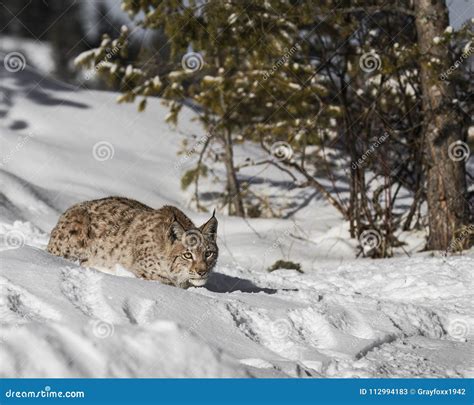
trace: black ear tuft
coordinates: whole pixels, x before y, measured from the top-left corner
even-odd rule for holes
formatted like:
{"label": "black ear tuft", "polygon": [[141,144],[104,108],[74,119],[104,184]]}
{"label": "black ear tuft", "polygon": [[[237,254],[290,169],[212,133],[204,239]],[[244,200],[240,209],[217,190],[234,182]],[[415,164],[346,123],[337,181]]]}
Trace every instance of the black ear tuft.
{"label": "black ear tuft", "polygon": [[215,209],[212,216],[205,224],[204,224],[199,228],[202,234],[206,236],[211,236],[215,241],[217,237],[217,232],[218,222],[215,216]]}
{"label": "black ear tuft", "polygon": [[175,220],[171,225],[170,228],[169,232],[169,236],[172,241],[179,240],[181,240],[185,232],[184,228],[182,226],[179,222]]}

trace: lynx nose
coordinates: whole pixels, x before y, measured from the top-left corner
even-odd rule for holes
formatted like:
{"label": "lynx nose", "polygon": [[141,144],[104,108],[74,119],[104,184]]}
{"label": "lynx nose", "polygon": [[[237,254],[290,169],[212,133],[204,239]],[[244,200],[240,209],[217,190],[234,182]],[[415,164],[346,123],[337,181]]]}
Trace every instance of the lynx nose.
{"label": "lynx nose", "polygon": [[202,277],[206,275],[207,274],[207,270],[205,269],[200,269],[196,271],[198,275]]}

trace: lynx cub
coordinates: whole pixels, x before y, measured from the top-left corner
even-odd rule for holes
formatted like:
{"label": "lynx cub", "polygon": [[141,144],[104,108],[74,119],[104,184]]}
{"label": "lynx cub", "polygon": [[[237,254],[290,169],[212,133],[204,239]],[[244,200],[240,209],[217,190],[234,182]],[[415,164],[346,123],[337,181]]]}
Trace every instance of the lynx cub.
{"label": "lynx cub", "polygon": [[151,280],[158,280],[164,283],[184,288],[191,286],[203,286],[216,263],[218,255],[216,240],[218,222],[214,215],[198,229],[184,213],[175,207],[165,206],[157,210],[151,208],[134,200],[117,197],[111,197],[77,204],[63,213],[53,231],[47,248],[50,253],[73,260],[78,260],[82,265],[113,268],[115,264],[120,264],[134,273],[138,277]]}

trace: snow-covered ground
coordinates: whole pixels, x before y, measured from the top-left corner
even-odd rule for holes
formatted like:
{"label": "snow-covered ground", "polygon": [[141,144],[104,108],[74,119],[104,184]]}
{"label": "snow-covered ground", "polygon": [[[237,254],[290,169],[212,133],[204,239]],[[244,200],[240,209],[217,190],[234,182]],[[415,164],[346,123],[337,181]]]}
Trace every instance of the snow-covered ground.
{"label": "snow-covered ground", "polygon": [[[449,258],[414,251],[421,246],[422,235],[406,235],[412,255],[383,260],[354,259],[356,243],[348,238],[347,229],[337,213],[320,198],[309,198],[311,193],[299,195],[301,205],[289,219],[238,219],[219,214],[220,263],[206,287],[185,290],[124,276],[124,269],[116,269],[117,276],[82,267],[45,253],[49,233],[63,210],[77,201],[113,195],[129,196],[157,208],[166,203],[179,206],[199,223],[209,215],[193,212],[189,205],[190,193],[181,191],[178,178],[189,162],[176,154],[183,137],[204,135],[193,119],[193,110],[185,110],[177,132],[163,122],[168,110],[152,99],[146,112],[139,115],[133,105],[116,105],[114,93],[77,90],[44,77],[30,69],[8,73],[1,62],[0,77],[0,376],[39,377],[368,377],[474,377],[472,289],[473,251]],[[282,187],[275,172],[259,170],[253,174],[262,188]],[[290,270],[265,271],[276,259],[288,259],[302,264],[304,274]]]}

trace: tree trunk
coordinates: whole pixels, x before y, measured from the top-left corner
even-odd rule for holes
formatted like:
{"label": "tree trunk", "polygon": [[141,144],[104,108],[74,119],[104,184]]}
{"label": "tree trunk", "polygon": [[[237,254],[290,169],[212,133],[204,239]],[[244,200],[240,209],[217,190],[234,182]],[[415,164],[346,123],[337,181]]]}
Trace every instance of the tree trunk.
{"label": "tree trunk", "polygon": [[[420,63],[421,87],[423,95],[423,112],[425,123],[424,127],[426,143],[426,161],[425,165],[429,224],[429,235],[427,248],[431,250],[447,250],[454,239],[464,226],[468,225],[468,207],[465,168],[465,162],[451,160],[449,151],[454,143],[462,140],[462,128],[459,114],[451,102],[454,97],[454,89],[448,80],[441,81],[438,77],[439,73],[428,64],[431,58],[438,58],[442,65],[442,71],[446,71],[451,66],[447,44],[437,44],[432,40],[436,37],[442,37],[445,29],[448,25],[448,11],[444,0],[416,0],[415,6],[418,43],[421,54]],[[468,237],[464,242],[464,248],[468,243]]]}
{"label": "tree trunk", "polygon": [[227,179],[228,198],[229,208],[229,214],[233,214],[241,217],[245,217],[245,213],[241,193],[239,181],[238,181],[234,164],[232,139],[230,130],[226,129],[224,135],[224,156]]}

